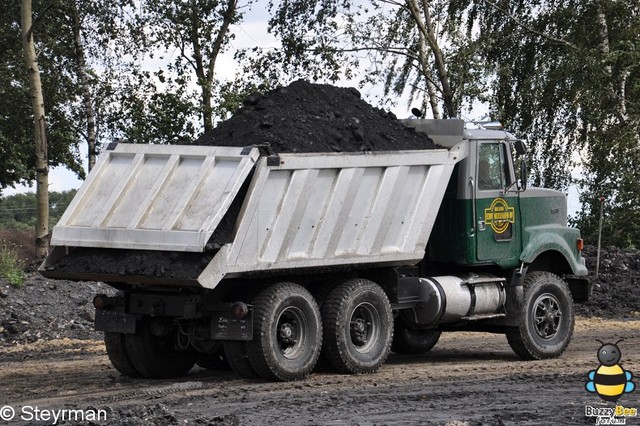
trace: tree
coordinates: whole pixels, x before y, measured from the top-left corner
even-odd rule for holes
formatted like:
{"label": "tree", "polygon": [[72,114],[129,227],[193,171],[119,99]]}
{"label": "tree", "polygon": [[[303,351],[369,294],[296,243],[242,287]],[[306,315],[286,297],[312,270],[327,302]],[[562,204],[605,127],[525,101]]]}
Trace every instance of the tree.
{"label": "tree", "polygon": [[[6,7],[0,15],[0,61],[4,64],[0,69],[0,140],[0,190],[18,183],[30,182],[36,178],[36,158],[33,142],[35,138],[32,102],[29,83],[29,75],[25,66],[21,28],[21,2],[5,2]],[[67,106],[76,95],[75,87],[70,84],[69,63],[64,54],[60,50],[65,41],[64,34],[60,32],[61,23],[55,15],[43,16],[44,7],[37,1],[33,5],[34,16],[35,46],[42,85],[42,96],[48,108],[47,123],[47,155],[50,166],[64,165],[79,174],[83,173],[77,150],[77,141],[73,127],[73,119]],[[46,13],[51,13],[53,8],[49,7]]]}
{"label": "tree", "polygon": [[335,81],[342,77],[353,77],[354,69],[366,69],[360,85],[383,83],[386,97],[410,94],[410,103],[420,101],[425,112],[429,108],[434,118],[459,116],[465,101],[471,102],[482,95],[484,83],[481,64],[477,60],[478,46],[469,32],[463,33],[464,27],[448,16],[445,1],[409,0],[402,1],[382,0],[367,2],[328,0],[319,1],[293,0],[269,3],[273,16],[270,22],[270,31],[280,39],[283,47],[279,51],[253,52],[262,54],[257,58],[253,57],[248,68],[262,70],[261,78],[272,80],[280,78],[273,72],[275,63],[292,73],[306,75],[315,80],[324,79]]}
{"label": "tree", "polygon": [[48,174],[49,168],[47,150],[46,116],[40,75],[33,37],[34,28],[32,18],[32,0],[22,0],[21,23],[25,65],[29,75],[29,83],[32,102],[35,137],[36,173],[37,180],[36,195],[37,215],[35,227],[36,257],[45,257],[48,251],[48,231],[49,211],[48,188]]}
{"label": "tree", "polygon": [[83,35],[84,26],[83,17],[79,8],[76,0],[72,0],[68,5],[68,13],[70,17],[75,49],[75,57],[77,64],[77,72],[79,79],[82,94],[84,111],[87,126],[86,135],[88,150],[88,172],[92,169],[95,164],[97,151],[97,145],[96,124],[90,78],[90,71],[87,63]]}
{"label": "tree", "polygon": [[[274,63],[296,71],[302,70],[312,77],[334,80],[349,73],[348,67],[372,60],[365,82],[384,81],[385,95],[412,93],[411,103],[421,95],[436,118],[441,105],[444,117],[458,115],[464,101],[479,99],[488,101],[494,117],[516,133],[527,137],[531,145],[530,160],[531,180],[534,185],[565,189],[571,181],[570,171],[578,162],[583,170],[583,210],[577,219],[588,238],[592,237],[600,194],[606,196],[609,220],[618,223],[640,223],[640,213],[636,166],[640,144],[640,82],[640,46],[637,41],[640,30],[639,14],[636,0],[561,0],[552,2],[492,0],[420,1],[379,0],[362,6],[350,1],[292,1],[271,2],[271,31],[281,39],[283,47],[280,52],[266,52],[262,60],[253,60],[265,70],[273,69]],[[637,244],[640,234],[632,225],[607,234],[610,240],[622,245]],[[271,71],[271,79],[280,78]]]}
{"label": "tree", "polygon": [[638,174],[636,167],[640,141],[640,46],[637,41],[640,30],[640,16],[636,2],[630,0],[608,1],[563,0],[550,3],[527,1],[514,3],[483,0],[468,3],[464,13],[478,17],[474,22],[481,34],[480,40],[485,46],[483,56],[495,76],[492,97],[495,115],[520,134],[526,134],[532,143],[534,158],[537,162],[533,176],[534,184],[565,189],[570,180],[569,171],[577,159],[583,170],[583,208],[576,220],[589,240],[594,242],[600,196],[605,196],[611,229],[624,222],[627,226],[605,233],[610,242],[621,245],[638,244],[640,233],[632,224],[640,221],[640,192],[637,187]]}
{"label": "tree", "polygon": [[[179,53],[169,67],[169,71],[177,73],[179,80],[187,80],[189,73],[194,72],[200,91],[199,109],[205,131],[213,128],[213,111],[212,100],[215,96],[216,68],[220,55],[228,45],[233,36],[229,28],[240,21],[242,17],[238,0],[222,0],[218,1],[202,0],[190,0],[182,2],[175,2],[171,0],[144,0],[142,3],[144,12],[138,21],[134,21],[133,25],[142,25],[149,30],[143,36],[146,50],[162,49],[169,51],[177,49]],[[248,7],[249,3],[242,7]]]}
{"label": "tree", "polygon": [[[37,215],[36,206],[36,194],[30,191],[29,193],[17,194],[3,198],[0,202],[0,229],[34,229]],[[53,227],[58,221],[76,193],[76,190],[59,192],[49,192],[49,209],[50,213],[49,222],[49,227]]]}

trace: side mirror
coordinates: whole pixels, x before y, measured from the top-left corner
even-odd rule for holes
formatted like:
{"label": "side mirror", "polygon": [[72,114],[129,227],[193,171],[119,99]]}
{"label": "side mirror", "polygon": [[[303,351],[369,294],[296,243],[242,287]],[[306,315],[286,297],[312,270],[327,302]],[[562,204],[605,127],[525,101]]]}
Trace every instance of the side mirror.
{"label": "side mirror", "polygon": [[524,156],[527,152],[527,147],[525,142],[521,140],[516,140],[514,143],[514,147],[518,156]]}

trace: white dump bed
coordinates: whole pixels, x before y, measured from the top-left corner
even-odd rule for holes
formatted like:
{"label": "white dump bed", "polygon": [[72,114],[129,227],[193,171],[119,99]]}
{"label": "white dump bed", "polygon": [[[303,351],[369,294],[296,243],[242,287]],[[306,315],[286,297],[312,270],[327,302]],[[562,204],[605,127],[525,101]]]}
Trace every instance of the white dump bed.
{"label": "white dump bed", "polygon": [[[203,252],[207,249],[207,243],[236,196],[242,204],[229,240],[215,254],[207,266],[188,281],[211,289],[223,279],[269,270],[293,270],[318,267],[343,267],[347,265],[396,265],[418,263],[422,258],[454,165],[467,156],[468,144],[460,138],[460,143],[446,149],[387,152],[288,154],[259,158],[258,148],[232,148],[193,146],[118,145],[116,149],[104,154],[53,232],[52,244],[56,246]],[[137,282],[133,276],[109,277],[74,274],[74,278]],[[251,179],[248,190],[239,192],[247,179]]]}

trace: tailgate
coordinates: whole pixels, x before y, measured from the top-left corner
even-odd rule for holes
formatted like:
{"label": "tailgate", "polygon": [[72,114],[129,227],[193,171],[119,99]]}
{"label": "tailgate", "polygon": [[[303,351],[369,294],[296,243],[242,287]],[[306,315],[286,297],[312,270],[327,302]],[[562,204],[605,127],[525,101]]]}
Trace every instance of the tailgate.
{"label": "tailgate", "polygon": [[257,148],[119,144],[112,150],[104,152],[53,231],[51,244],[55,246],[67,246],[197,252],[202,251],[252,169],[259,155]]}

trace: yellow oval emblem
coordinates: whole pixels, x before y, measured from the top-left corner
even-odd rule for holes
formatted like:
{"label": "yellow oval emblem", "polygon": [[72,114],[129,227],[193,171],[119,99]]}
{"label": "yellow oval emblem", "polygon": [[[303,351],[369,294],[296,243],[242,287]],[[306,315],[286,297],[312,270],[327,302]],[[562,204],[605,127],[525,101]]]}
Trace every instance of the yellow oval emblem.
{"label": "yellow oval emblem", "polygon": [[491,227],[496,234],[503,234],[508,228],[510,223],[515,223],[515,209],[509,206],[505,200],[501,198],[494,199],[489,208],[484,210],[485,222],[487,225]]}

